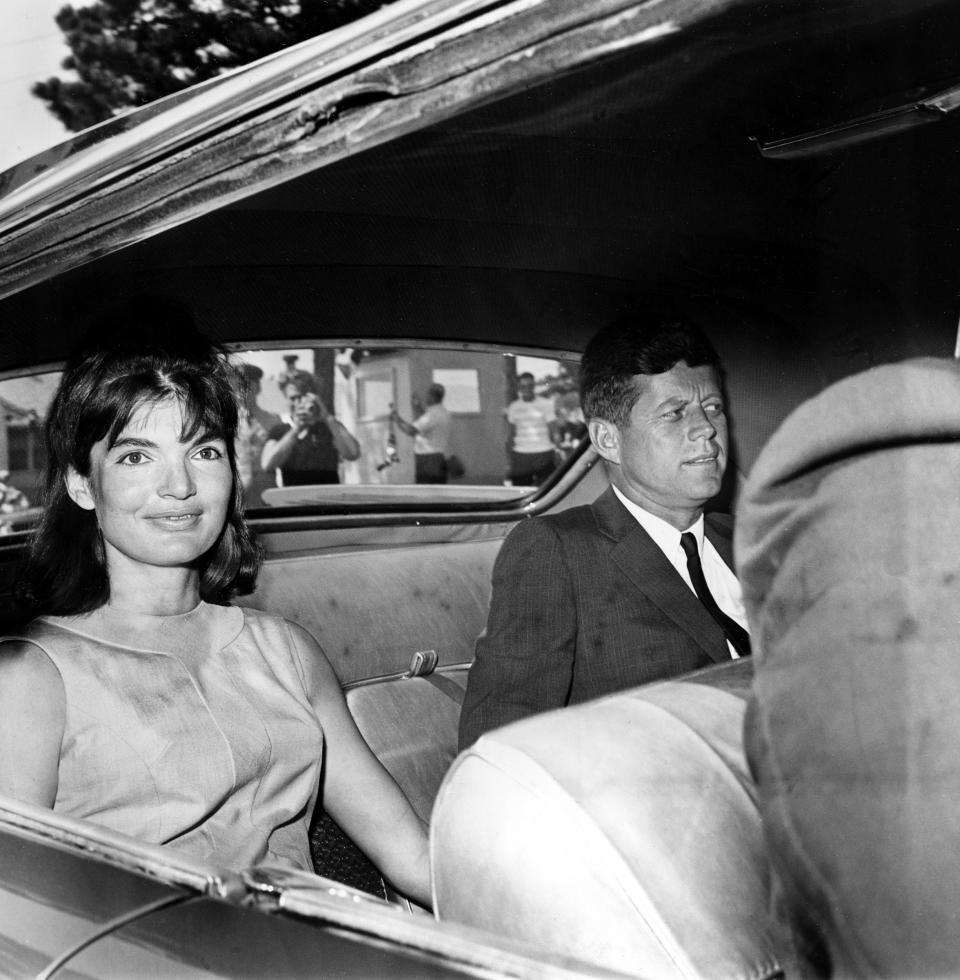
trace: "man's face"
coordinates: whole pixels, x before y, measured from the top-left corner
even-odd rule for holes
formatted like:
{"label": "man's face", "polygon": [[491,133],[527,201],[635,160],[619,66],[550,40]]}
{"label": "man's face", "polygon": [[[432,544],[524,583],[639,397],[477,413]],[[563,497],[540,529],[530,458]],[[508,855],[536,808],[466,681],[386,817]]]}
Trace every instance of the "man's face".
{"label": "man's face", "polygon": [[614,482],[626,497],[683,531],[696,519],[706,503],[719,492],[727,460],[727,421],[717,372],[710,366],[690,367],[683,360],[663,374],[635,376],[641,393],[631,412],[628,426],[614,427],[614,455],[602,454],[620,465],[614,468]]}
{"label": "man's face", "polygon": [[534,389],[535,383],[533,378],[525,377],[521,377],[518,381],[518,389],[521,400],[533,401],[535,393]]}
{"label": "man's face", "polygon": [[290,414],[295,416],[299,411],[302,412],[309,405],[309,394],[294,384],[288,384],[284,389],[284,395],[287,401]]}

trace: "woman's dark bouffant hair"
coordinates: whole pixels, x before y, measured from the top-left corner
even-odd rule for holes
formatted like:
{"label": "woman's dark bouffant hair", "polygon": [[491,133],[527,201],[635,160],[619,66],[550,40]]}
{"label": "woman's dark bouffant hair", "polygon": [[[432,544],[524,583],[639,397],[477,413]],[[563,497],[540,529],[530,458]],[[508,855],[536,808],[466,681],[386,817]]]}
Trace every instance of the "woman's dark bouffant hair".
{"label": "woman's dark bouffant hair", "polygon": [[222,351],[198,333],[185,310],[164,301],[144,298],[120,308],[91,332],[67,365],[47,417],[45,430],[48,456],[43,504],[45,509],[34,536],[20,591],[32,614],[70,615],[92,611],[107,602],[110,592],[105,553],[95,513],[75,505],[65,489],[69,466],[88,477],[92,447],[105,437],[111,446],[141,405],[175,399],[183,406],[185,422],[184,440],[204,431],[225,440],[235,487],[225,526],[215,545],[199,559],[200,591],[203,600],[222,604],[253,589],[262,556],[242,516],[242,490],[235,463],[234,440],[237,425],[236,374]]}

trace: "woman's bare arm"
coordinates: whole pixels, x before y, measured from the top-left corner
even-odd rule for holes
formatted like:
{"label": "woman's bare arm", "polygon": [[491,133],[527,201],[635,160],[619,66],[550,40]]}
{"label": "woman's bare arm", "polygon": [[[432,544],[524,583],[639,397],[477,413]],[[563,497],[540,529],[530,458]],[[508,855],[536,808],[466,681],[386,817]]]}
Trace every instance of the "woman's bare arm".
{"label": "woman's bare arm", "polygon": [[324,732],[326,749],[323,782],[323,806],[376,865],[393,887],[425,907],[432,907],[427,826],[418,816],[401,790],[364,741],[350,714],[338,680],[324,653],[311,635],[300,627],[291,624],[307,677],[308,691]]}
{"label": "woman's bare arm", "polygon": [[8,641],[0,644],[0,792],[23,801],[52,808],[57,794],[59,759],[65,724],[65,694],[61,676],[54,664],[38,646],[24,641]]}

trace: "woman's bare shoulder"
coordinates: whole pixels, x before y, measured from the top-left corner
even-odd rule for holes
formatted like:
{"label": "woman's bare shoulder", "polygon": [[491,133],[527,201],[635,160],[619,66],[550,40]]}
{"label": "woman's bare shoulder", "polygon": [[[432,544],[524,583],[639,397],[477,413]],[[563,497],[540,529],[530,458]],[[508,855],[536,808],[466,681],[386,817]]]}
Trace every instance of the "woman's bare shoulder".
{"label": "woman's bare shoulder", "polygon": [[35,693],[39,690],[59,690],[62,696],[63,684],[59,671],[51,659],[39,645],[26,639],[13,638],[0,640],[0,690],[9,693],[10,685],[27,684],[35,685],[30,689]]}

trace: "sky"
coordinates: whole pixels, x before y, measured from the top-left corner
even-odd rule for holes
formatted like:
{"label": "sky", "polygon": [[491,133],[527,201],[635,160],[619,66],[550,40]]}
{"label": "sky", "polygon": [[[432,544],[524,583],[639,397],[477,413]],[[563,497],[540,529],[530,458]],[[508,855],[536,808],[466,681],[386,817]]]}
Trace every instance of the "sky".
{"label": "sky", "polygon": [[[59,63],[70,53],[54,20],[55,13],[70,0],[0,0],[0,119],[3,137],[0,141],[0,171],[69,137],[70,133],[47,109],[44,103],[30,94],[31,84],[55,74],[63,74]],[[75,0],[74,6],[83,5]]]}

